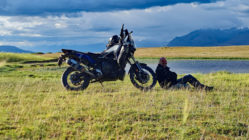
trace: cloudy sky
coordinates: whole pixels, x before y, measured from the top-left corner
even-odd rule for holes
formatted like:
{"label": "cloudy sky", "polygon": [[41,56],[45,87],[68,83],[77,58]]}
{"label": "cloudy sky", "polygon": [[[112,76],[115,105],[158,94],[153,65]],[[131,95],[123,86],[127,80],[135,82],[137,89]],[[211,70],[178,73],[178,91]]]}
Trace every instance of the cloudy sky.
{"label": "cloudy sky", "polygon": [[23,49],[34,51],[53,52],[58,52],[62,48],[69,48],[81,51],[89,51],[98,52],[104,49],[109,37],[115,34],[119,34],[120,28],[123,23],[126,28],[134,31],[134,37],[137,47],[155,47],[166,46],[168,42],[174,38],[188,33],[194,30],[210,28],[226,29],[235,27],[240,28],[249,27],[249,0],[135,0],[59,0],[0,0],[0,45],[13,45]]}

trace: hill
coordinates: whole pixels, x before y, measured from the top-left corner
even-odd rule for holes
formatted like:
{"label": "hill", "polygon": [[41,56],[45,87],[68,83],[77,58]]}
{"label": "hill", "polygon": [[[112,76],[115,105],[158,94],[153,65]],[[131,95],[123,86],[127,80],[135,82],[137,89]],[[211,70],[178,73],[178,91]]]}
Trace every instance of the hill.
{"label": "hill", "polygon": [[23,50],[17,47],[13,46],[0,46],[0,52],[6,52],[19,53],[33,53],[30,51]]}
{"label": "hill", "polygon": [[174,38],[173,40],[168,43],[168,46],[222,46],[241,45],[249,45],[249,30],[248,28],[240,29],[232,28],[230,29],[223,30],[217,29],[203,29],[194,31],[186,35],[179,37]]}

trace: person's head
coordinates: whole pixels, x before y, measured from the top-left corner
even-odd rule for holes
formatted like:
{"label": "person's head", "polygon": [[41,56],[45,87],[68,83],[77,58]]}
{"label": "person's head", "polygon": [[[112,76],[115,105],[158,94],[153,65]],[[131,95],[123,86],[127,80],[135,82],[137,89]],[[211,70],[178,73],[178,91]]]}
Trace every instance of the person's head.
{"label": "person's head", "polygon": [[165,57],[161,57],[159,61],[159,64],[164,67],[168,66],[167,65],[167,61]]}

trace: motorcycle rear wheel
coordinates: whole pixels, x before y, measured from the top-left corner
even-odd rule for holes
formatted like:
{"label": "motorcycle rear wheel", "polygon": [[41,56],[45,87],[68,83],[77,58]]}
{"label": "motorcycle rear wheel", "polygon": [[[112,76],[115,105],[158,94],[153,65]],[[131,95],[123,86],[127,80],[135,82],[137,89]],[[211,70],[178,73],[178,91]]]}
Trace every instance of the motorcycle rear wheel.
{"label": "motorcycle rear wheel", "polygon": [[147,91],[153,88],[156,84],[157,80],[156,81],[156,76],[153,70],[149,67],[145,65],[141,65],[142,71],[145,73],[139,75],[139,72],[136,72],[136,70],[132,70],[130,73],[130,79],[133,85],[137,88],[144,91]]}
{"label": "motorcycle rear wheel", "polygon": [[83,90],[87,88],[89,84],[90,80],[90,78],[87,74],[83,74],[71,67],[68,67],[65,71],[62,76],[62,83],[64,87],[68,90]]}

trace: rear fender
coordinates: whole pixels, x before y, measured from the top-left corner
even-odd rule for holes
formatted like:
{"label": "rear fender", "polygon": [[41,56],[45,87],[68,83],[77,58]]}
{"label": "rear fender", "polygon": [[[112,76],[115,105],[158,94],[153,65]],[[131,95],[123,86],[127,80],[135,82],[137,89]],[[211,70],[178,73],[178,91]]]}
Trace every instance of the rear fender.
{"label": "rear fender", "polygon": [[69,57],[79,61],[84,64],[86,65],[90,65],[93,66],[96,62],[92,57],[84,53],[75,51],[68,50],[67,49],[65,54],[69,56]]}
{"label": "rear fender", "polygon": [[66,59],[67,55],[66,54],[62,54],[58,59],[57,64],[58,62],[58,66],[61,66],[62,64]]}

